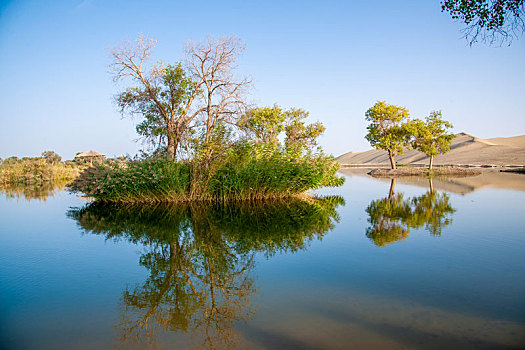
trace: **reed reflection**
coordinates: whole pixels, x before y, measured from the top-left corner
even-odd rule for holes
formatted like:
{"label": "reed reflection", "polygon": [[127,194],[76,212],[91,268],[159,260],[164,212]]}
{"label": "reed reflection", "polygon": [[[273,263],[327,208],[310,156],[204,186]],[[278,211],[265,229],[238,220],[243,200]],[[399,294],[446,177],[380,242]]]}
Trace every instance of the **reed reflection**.
{"label": "reed reflection", "polygon": [[7,198],[24,199],[28,201],[35,200],[42,201],[46,202],[49,197],[52,197],[60,191],[64,190],[67,184],[67,181],[63,182],[59,182],[49,181],[51,182],[46,182],[34,184],[18,184],[0,183],[0,193],[4,193]]}
{"label": "reed reflection", "polygon": [[451,217],[455,210],[451,205],[449,196],[445,193],[439,193],[433,190],[432,179],[429,179],[429,190],[423,195],[409,198],[405,198],[404,193],[395,193],[395,188],[396,180],[392,178],[388,197],[372,201],[366,209],[370,226],[366,229],[366,236],[372,240],[374,244],[380,247],[408,238],[409,234],[412,229],[418,229],[423,227],[430,233],[435,236],[440,236],[443,228],[453,223]]}
{"label": "reed reflection", "polygon": [[255,253],[260,252],[270,257],[278,252],[291,252],[306,248],[311,240],[319,239],[339,221],[336,208],[345,202],[339,196],[304,200],[296,199],[255,204],[253,202],[222,204],[205,203],[118,207],[100,204],[92,204],[80,209],[72,209],[69,213],[87,233],[104,235],[107,239],[124,240],[145,246],[139,261],[149,272],[149,276],[143,284],[124,291],[121,300],[122,314],[119,326],[122,342],[149,347],[157,346],[159,331],[171,331],[189,333],[196,343],[195,347],[208,347],[229,348],[238,346],[241,339],[235,329],[236,323],[248,320],[256,313],[253,300],[258,291],[253,275]]}

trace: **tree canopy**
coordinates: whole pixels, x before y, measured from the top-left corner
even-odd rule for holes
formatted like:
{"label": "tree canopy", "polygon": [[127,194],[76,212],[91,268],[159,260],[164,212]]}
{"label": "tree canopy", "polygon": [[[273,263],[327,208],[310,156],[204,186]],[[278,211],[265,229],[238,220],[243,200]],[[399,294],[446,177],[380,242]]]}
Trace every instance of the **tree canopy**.
{"label": "tree canopy", "polygon": [[282,108],[275,104],[273,107],[258,107],[248,110],[239,121],[239,127],[249,134],[252,134],[256,142],[263,143],[278,144],[278,136],[284,129],[284,123],[286,119],[286,115],[282,109]]}
{"label": "tree canopy", "polygon": [[410,143],[413,148],[425,154],[429,157],[429,169],[432,169],[433,161],[434,157],[438,155],[447,153],[450,149],[450,144],[456,135],[447,133],[447,129],[452,128],[452,124],[442,119],[442,115],[441,111],[432,111],[425,121],[416,118],[406,124],[407,131],[411,138],[411,142]]}
{"label": "tree canopy", "polygon": [[496,43],[511,42],[514,37],[519,37],[525,30],[525,23],[523,19],[525,17],[524,0],[445,0],[441,2],[442,11],[449,13],[453,19],[457,19],[463,22],[466,26],[463,30],[466,39],[472,44],[480,40],[491,44]]}
{"label": "tree canopy", "polygon": [[371,122],[367,128],[368,133],[365,137],[375,149],[382,149],[388,152],[392,169],[396,169],[395,156],[399,154],[403,154],[403,147],[406,142],[406,130],[403,124],[409,116],[409,112],[407,108],[397,106],[388,104],[384,101],[379,101],[365,112],[366,120]]}

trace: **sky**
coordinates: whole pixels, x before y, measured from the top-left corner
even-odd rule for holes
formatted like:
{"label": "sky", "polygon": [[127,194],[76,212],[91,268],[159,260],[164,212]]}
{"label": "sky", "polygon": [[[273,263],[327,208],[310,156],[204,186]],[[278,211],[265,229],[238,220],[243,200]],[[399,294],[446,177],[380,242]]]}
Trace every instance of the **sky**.
{"label": "sky", "polygon": [[319,143],[327,152],[337,156],[346,152],[367,150],[365,112],[378,100],[408,108],[412,117],[425,118],[432,110],[442,110],[444,118],[454,125],[453,132],[467,132],[481,138],[524,135],[525,128],[525,36],[515,39],[510,46],[490,46],[481,42],[470,47],[460,32],[463,26],[441,11],[439,0],[387,1],[378,0],[334,1],[272,1],[174,1],[94,0],[0,1],[0,156],[39,156],[43,150],[53,150],[69,160],[78,152],[92,149],[110,156],[134,155],[142,148],[134,128],[139,119],[123,119],[112,99],[124,86],[115,84],[109,73],[109,49],[143,34],[158,41],[153,59],[173,64],[183,59],[185,41],[203,41],[207,35],[218,36],[236,35],[244,41],[247,47],[238,63],[238,74],[254,80],[249,101],[260,106],[278,104],[285,108],[295,107],[310,111],[309,122],[321,121],[327,128]]}

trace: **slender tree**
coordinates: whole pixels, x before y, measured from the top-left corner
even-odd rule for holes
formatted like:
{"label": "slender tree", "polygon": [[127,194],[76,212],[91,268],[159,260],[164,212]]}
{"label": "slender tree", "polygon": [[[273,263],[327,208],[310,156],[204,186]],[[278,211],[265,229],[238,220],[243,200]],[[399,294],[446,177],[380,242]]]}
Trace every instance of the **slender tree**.
{"label": "slender tree", "polygon": [[137,127],[137,132],[148,140],[159,145],[166,143],[168,158],[175,159],[179,145],[193,120],[202,110],[191,110],[193,102],[198,95],[201,82],[192,80],[188,77],[180,64],[174,65],[165,65],[160,62],[152,66],[148,65],[156,41],[141,36],[133,43],[128,42],[110,51],[114,61],[109,65],[115,82],[126,79],[134,84],[115,97],[122,114],[131,116],[138,115],[143,116],[143,120]]}
{"label": "slender tree", "polygon": [[371,122],[367,128],[368,133],[365,137],[375,149],[382,149],[387,151],[392,169],[396,169],[395,156],[399,154],[403,154],[403,147],[406,143],[407,135],[403,122],[408,118],[409,112],[407,108],[387,104],[385,101],[378,101],[374,106],[367,110],[366,115],[366,120]]}
{"label": "slender tree", "polygon": [[208,37],[204,43],[187,43],[186,48],[186,64],[191,77],[201,88],[198,95],[201,108],[197,111],[202,113],[202,125],[204,129],[204,145],[212,141],[213,131],[222,124],[236,125],[240,116],[244,114],[247,107],[245,97],[247,90],[251,83],[249,79],[245,78],[237,79],[234,75],[238,57],[244,49],[243,41],[235,37],[228,37],[218,38]]}
{"label": "slender tree", "polygon": [[450,144],[456,135],[447,133],[447,129],[453,128],[452,127],[451,123],[442,119],[442,115],[441,111],[434,111],[426,118],[425,122],[419,119],[412,120],[405,125],[411,137],[411,147],[425,154],[429,157],[429,169],[432,169],[434,156],[447,153],[450,149]]}

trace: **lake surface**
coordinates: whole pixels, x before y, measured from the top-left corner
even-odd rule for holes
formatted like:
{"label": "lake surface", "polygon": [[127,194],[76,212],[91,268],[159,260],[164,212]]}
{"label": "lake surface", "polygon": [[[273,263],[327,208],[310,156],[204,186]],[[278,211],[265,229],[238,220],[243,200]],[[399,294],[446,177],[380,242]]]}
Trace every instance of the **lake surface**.
{"label": "lake surface", "polygon": [[525,348],[525,176],[490,172],[478,177],[447,180],[377,180],[366,176],[362,170],[345,171],[346,183],[341,188],[319,191],[317,199],[272,202],[257,205],[242,203],[227,206],[209,205],[171,205],[115,207],[90,204],[62,190],[33,193],[13,190],[0,193],[0,349],[208,348],[301,349],[506,349]]}

